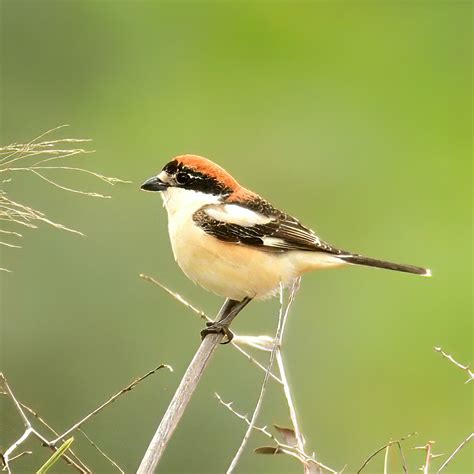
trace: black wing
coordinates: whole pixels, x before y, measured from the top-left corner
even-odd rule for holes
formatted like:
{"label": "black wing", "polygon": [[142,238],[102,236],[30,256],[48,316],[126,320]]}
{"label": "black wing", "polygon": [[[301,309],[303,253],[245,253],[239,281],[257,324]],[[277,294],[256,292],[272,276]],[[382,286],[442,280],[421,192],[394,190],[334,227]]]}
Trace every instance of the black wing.
{"label": "black wing", "polygon": [[[274,208],[267,202],[262,200],[260,203],[254,203],[250,206],[234,203],[205,206],[196,212],[193,216],[194,222],[207,233],[223,241],[257,247],[263,250],[274,252],[283,252],[292,250],[315,251],[321,251],[333,254],[346,254],[346,252],[335,248],[323,241],[310,229],[304,226],[296,219]],[[264,212],[259,212],[258,204]]]}

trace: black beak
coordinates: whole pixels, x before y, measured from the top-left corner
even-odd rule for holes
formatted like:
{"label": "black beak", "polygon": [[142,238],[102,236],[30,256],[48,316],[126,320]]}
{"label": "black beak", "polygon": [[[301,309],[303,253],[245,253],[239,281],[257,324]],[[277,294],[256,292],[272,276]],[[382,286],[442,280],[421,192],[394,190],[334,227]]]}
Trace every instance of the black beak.
{"label": "black beak", "polygon": [[169,185],[165,183],[156,176],[150,178],[143,183],[140,188],[143,190],[150,191],[163,191],[167,189]]}

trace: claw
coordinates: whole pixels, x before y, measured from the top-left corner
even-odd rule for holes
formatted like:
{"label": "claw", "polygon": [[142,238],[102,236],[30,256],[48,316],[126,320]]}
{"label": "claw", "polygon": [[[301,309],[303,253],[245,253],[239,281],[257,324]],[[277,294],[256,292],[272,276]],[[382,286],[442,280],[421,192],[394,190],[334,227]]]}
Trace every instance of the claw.
{"label": "claw", "polygon": [[217,333],[223,333],[225,337],[224,341],[220,344],[227,344],[231,342],[234,337],[234,335],[227,326],[221,325],[217,323],[207,322],[206,324],[206,328],[201,331],[201,338],[204,339],[208,334]]}
{"label": "claw", "polygon": [[222,342],[220,343],[224,345],[230,343],[234,337],[234,335],[232,331],[226,326],[222,329],[222,330],[226,339]]}

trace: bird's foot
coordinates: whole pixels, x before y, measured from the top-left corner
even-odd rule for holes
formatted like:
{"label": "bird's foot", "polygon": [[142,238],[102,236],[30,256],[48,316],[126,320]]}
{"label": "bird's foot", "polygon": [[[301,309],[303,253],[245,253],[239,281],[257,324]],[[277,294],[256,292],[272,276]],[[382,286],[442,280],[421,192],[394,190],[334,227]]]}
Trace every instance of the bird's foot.
{"label": "bird's foot", "polygon": [[216,334],[220,333],[224,334],[224,341],[220,344],[227,344],[231,342],[234,337],[234,334],[230,330],[228,326],[219,322],[206,322],[206,328],[201,331],[201,338],[204,339],[207,335],[212,333]]}

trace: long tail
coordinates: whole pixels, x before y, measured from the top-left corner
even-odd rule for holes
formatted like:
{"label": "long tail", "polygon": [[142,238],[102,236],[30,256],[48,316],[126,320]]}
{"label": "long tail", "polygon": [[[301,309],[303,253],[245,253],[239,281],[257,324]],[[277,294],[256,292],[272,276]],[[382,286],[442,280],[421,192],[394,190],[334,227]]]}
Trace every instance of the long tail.
{"label": "long tail", "polygon": [[353,264],[386,269],[397,271],[410,273],[428,277],[431,276],[431,270],[411,265],[399,264],[366,257],[359,255],[338,256],[338,258],[348,263]]}

